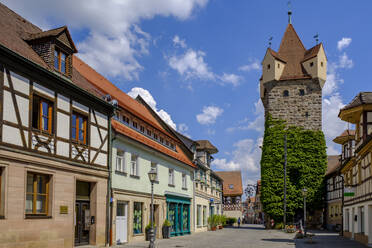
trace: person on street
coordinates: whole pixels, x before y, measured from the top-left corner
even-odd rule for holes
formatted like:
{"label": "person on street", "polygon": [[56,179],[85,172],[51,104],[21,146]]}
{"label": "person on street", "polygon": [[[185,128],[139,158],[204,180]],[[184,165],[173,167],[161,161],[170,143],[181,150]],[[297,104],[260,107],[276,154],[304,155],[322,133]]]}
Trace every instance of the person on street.
{"label": "person on street", "polygon": [[238,228],[240,228],[241,218],[239,216],[238,221]]}

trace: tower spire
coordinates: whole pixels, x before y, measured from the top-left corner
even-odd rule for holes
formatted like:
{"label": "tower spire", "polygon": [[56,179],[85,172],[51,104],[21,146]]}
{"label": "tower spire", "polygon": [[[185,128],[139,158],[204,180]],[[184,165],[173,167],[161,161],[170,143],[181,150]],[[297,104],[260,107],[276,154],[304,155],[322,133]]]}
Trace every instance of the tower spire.
{"label": "tower spire", "polygon": [[292,16],[291,6],[291,2],[289,0],[288,3],[288,24],[292,24],[292,20],[291,16]]}

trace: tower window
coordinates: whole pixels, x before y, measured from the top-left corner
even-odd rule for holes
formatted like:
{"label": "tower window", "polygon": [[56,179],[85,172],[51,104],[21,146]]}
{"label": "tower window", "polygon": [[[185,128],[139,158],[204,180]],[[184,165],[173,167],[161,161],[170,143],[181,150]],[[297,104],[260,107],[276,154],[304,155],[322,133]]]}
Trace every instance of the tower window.
{"label": "tower window", "polygon": [[321,62],[321,67],[323,67],[323,62]]}
{"label": "tower window", "polygon": [[290,96],[289,95],[289,94],[288,90],[284,90],[283,92],[283,96],[286,97]]}
{"label": "tower window", "polygon": [[314,66],[314,62],[310,62],[310,67],[313,67]]}
{"label": "tower window", "polygon": [[305,114],[306,118],[308,118],[309,117],[309,113],[307,111]]}
{"label": "tower window", "polygon": [[278,62],[277,67],[280,68],[280,64]]}
{"label": "tower window", "polygon": [[299,95],[302,96],[306,95],[305,94],[305,93],[304,89],[300,89],[299,91]]}
{"label": "tower window", "polygon": [[270,64],[267,65],[267,70],[271,69],[270,68]]}

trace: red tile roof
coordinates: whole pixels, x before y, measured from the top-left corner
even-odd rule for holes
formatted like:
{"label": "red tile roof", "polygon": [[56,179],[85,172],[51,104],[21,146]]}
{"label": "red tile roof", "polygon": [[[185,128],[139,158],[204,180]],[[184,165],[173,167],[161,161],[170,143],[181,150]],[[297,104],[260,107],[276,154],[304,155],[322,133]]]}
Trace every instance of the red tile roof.
{"label": "red tile roof", "polygon": [[114,130],[130,138],[148,146],[166,155],[176,159],[181,162],[194,168],[196,168],[196,167],[190,160],[178,145],[177,143],[176,148],[176,152],[167,148],[151,139],[126,126],[115,120],[112,121],[112,126]]}
{"label": "red tile roof", "polygon": [[339,160],[340,156],[338,155],[331,155],[327,157],[329,158],[328,159],[326,175],[329,175],[336,171],[340,166],[340,162]]}
{"label": "red tile roof", "polygon": [[170,138],[174,139],[158,122],[145,106],[140,103],[125,93],[104,77],[84,62],[78,57],[74,56],[73,63],[73,67],[91,83],[101,91],[107,94],[111,95],[112,98],[117,100],[120,107],[125,109],[134,115],[146,122],[150,125],[162,132]]}
{"label": "red tile roof", "polygon": [[[241,175],[241,171],[219,171],[214,173],[218,174],[217,175],[223,179],[223,195],[226,196],[241,196],[243,193],[242,179]],[[233,185],[232,189],[228,186]]]}

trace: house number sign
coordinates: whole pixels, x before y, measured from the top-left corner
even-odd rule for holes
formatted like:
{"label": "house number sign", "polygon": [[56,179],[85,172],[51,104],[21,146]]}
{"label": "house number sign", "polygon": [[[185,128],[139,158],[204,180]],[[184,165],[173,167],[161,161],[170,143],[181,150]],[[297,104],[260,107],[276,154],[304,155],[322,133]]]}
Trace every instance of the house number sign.
{"label": "house number sign", "polygon": [[68,206],[60,206],[60,214],[68,214]]}

